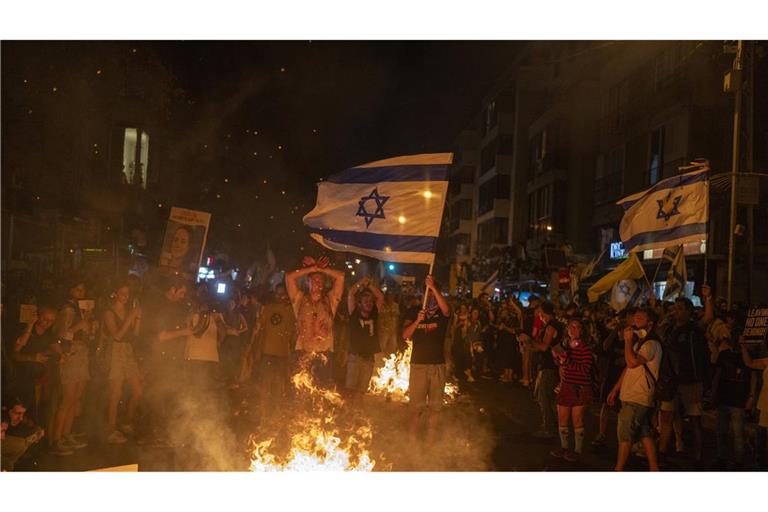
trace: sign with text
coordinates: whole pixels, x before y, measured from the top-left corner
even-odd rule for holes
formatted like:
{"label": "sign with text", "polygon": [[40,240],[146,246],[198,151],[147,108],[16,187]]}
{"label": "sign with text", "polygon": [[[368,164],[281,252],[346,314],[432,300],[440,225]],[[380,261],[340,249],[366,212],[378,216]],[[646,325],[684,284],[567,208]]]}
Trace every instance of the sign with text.
{"label": "sign with text", "polygon": [[760,343],[766,339],[766,332],[768,332],[768,308],[755,308],[748,310],[743,333],[743,341],[746,343]]}
{"label": "sign with text", "polygon": [[629,256],[624,249],[623,244],[624,243],[620,242],[610,242],[610,259],[616,260],[619,259],[625,259]]}

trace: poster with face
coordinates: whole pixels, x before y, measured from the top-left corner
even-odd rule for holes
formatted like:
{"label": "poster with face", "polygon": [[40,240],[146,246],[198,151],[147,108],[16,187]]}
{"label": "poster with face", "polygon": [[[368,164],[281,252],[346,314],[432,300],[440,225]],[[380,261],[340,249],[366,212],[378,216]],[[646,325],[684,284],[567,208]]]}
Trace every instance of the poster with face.
{"label": "poster with face", "polygon": [[210,213],[173,207],[170,214],[161,251],[159,264],[161,272],[166,275],[181,274],[196,276],[204,249],[211,217]]}

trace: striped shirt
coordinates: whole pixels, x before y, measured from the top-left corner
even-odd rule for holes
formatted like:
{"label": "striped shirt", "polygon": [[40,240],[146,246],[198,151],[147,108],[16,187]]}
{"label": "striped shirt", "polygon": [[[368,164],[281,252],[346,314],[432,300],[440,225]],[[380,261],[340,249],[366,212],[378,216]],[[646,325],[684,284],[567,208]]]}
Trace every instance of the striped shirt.
{"label": "striped shirt", "polygon": [[561,378],[563,382],[573,384],[586,386],[591,384],[591,369],[593,362],[592,352],[586,344],[581,343],[575,348],[568,348],[566,352],[566,357],[564,363],[560,366],[562,367]]}

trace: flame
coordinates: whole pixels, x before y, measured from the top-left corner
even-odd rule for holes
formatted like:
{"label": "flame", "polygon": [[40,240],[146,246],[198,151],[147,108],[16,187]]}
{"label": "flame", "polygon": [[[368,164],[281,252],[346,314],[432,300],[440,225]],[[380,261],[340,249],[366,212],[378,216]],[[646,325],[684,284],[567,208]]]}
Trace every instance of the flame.
{"label": "flame", "polygon": [[282,456],[274,453],[275,437],[259,440],[255,435],[251,435],[251,471],[372,471],[375,464],[367,448],[372,442],[373,434],[370,424],[366,419],[357,419],[361,424],[348,430],[345,435],[337,425],[337,412],[344,404],[342,397],[334,391],[317,387],[309,370],[308,364],[302,364],[300,371],[291,377],[291,382],[299,394],[298,400],[304,399],[309,402],[308,412],[300,413],[290,424],[287,430],[290,435],[290,447],[286,455]]}
{"label": "flame", "polygon": [[[396,402],[408,402],[408,396],[410,369],[412,352],[412,341],[407,339],[405,351],[392,354],[384,360],[384,365],[376,370],[376,375],[371,378],[367,394],[379,395]],[[447,381],[444,388],[444,403],[451,403],[455,401],[459,393],[458,387],[455,383]]]}

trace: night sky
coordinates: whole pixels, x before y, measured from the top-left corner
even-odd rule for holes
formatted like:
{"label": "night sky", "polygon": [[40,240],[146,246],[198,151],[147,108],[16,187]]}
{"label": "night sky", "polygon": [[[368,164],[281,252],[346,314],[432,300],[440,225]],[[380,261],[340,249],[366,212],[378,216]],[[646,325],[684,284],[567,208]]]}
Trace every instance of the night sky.
{"label": "night sky", "polygon": [[[300,42],[196,42],[151,44],[193,102],[200,107],[194,111],[206,129],[193,135],[208,133],[215,140],[225,140],[242,155],[246,166],[254,165],[258,174],[276,187],[252,198],[282,198],[297,210],[289,210],[286,234],[296,234],[295,243],[303,244],[307,240],[300,223],[301,216],[313,207],[316,181],[327,175],[357,164],[403,154],[451,151],[456,134],[466,127],[481,107],[481,101],[514,56],[520,44],[512,42],[354,42],[304,41]],[[273,166],[262,158],[272,152],[279,147],[282,166]],[[270,201],[268,208],[283,213],[283,207]],[[255,185],[265,188],[262,180]]]}
{"label": "night sky", "polygon": [[[185,178],[174,185],[172,198],[159,192],[153,223],[162,225],[171,205],[203,210],[213,214],[208,250],[230,253],[242,266],[270,240],[273,247],[293,256],[313,245],[302,228],[301,217],[313,207],[318,179],[355,165],[399,155],[452,151],[454,139],[480,111],[482,100],[511,62],[520,46],[519,42],[400,41],[362,42],[302,41],[245,42],[229,41],[83,41],[79,42],[9,42],[3,43],[4,105],[13,116],[30,120],[42,116],[70,117],[74,127],[86,112],[99,115],[98,98],[109,98],[135,87],[161,90],[172,82],[173,96],[160,140],[167,152],[160,174],[171,171]],[[5,140],[13,142],[13,121],[4,122]],[[108,143],[93,136],[82,142],[88,145]]]}

